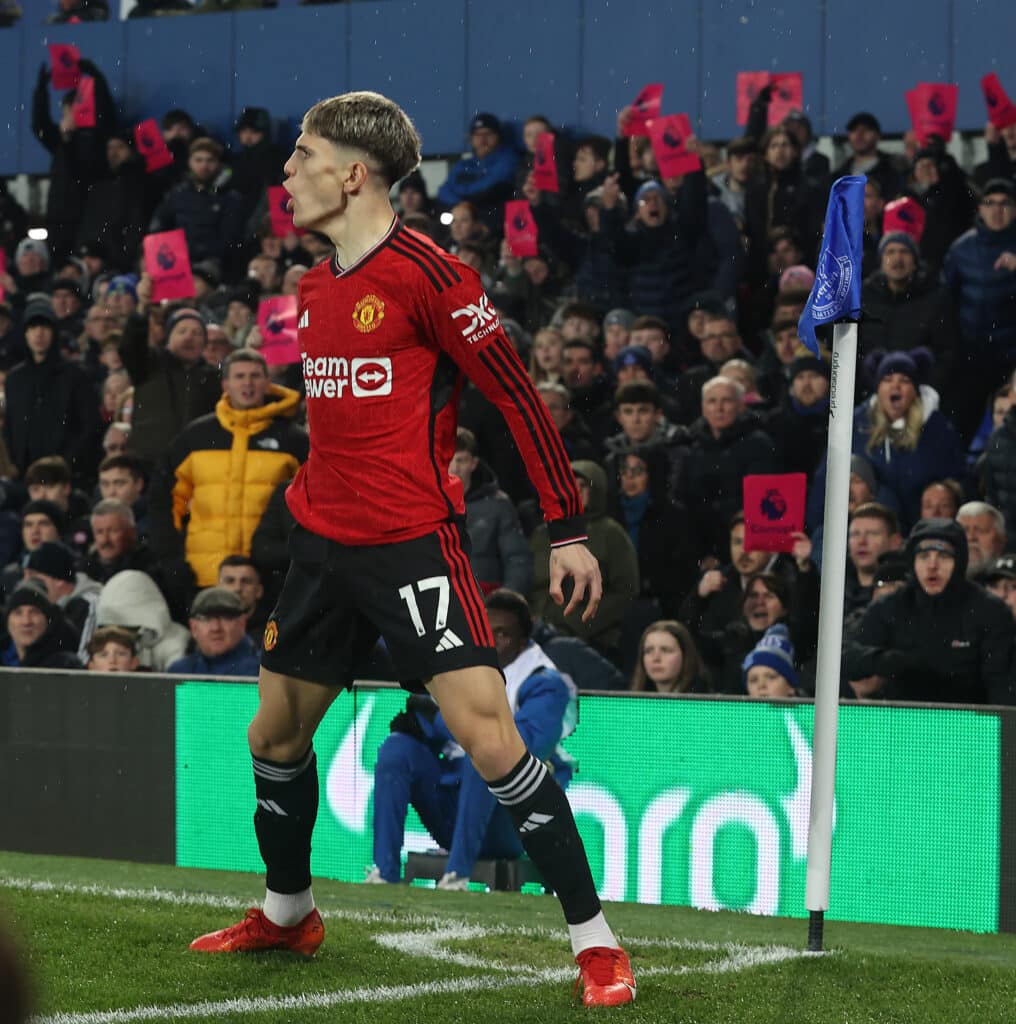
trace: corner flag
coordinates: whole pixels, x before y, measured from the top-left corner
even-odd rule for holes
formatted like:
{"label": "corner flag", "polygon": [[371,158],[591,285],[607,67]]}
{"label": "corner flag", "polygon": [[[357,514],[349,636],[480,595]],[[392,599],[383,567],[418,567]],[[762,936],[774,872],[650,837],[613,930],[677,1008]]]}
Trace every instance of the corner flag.
{"label": "corner flag", "polygon": [[815,282],[799,322],[799,333],[804,344],[818,357],[819,347],[815,332],[816,326],[844,319],[855,319],[860,315],[861,299],[861,266],[863,246],[865,175],[840,177],[832,185],[826,213],[822,245],[817,263]]}

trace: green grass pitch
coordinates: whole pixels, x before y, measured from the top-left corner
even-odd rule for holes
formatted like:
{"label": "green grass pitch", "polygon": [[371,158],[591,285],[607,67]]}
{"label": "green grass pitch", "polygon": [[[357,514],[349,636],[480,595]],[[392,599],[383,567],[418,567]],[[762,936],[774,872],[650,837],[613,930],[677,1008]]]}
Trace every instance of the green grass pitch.
{"label": "green grass pitch", "polygon": [[438,1024],[541,1024],[610,1014],[627,1021],[692,1024],[1000,1024],[1016,1020],[1016,938],[827,922],[825,954],[804,955],[806,923],[667,907],[608,904],[607,916],[631,954],[639,985],[638,1002],[632,1007],[587,1011],[571,997],[575,972],[557,902],[549,897],[494,893],[446,893],[411,887],[357,886],[318,880],[314,892],[325,918],[326,942],[311,962],[286,954],[212,956],[189,953],[187,943],[197,934],[237,921],[245,907],[256,903],[263,883],[255,876],[102,861],[64,859],[0,853],[0,917],[21,941],[34,986],[37,1024],[130,1024],[135,1021],[282,1022],[434,1022]]}

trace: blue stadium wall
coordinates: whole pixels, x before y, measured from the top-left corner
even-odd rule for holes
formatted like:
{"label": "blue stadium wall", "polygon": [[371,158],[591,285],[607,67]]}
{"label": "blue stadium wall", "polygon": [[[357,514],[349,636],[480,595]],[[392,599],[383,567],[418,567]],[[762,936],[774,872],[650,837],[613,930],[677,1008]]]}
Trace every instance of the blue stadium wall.
{"label": "blue stadium wall", "polygon": [[243,105],[265,106],[291,129],[309,103],[350,88],[377,89],[394,97],[410,111],[422,132],[428,155],[460,152],[468,116],[484,108],[516,121],[539,110],[558,124],[612,134],[616,112],[648,81],[664,81],[666,110],[687,111],[703,138],[724,138],[734,134],[734,83],[737,70],[773,69],[803,72],[806,104],[820,134],[838,132],[853,110],[874,110],[888,132],[901,132],[908,124],[903,92],[921,80],[960,83],[958,128],[978,131],[986,120],[978,79],[993,69],[1016,96],[1016,70],[1010,57],[1016,32],[1016,4],[1011,0],[779,0],[675,0],[653,4],[615,0],[385,0],[306,7],[280,0],[278,9],[57,27],[43,24],[57,0],[21,0],[25,14],[16,27],[0,31],[0,174],[47,172],[49,157],[30,134],[31,96],[48,41],[72,42],[105,70],[125,119],[134,122],[178,106],[189,110],[211,129],[227,138],[232,120]]}

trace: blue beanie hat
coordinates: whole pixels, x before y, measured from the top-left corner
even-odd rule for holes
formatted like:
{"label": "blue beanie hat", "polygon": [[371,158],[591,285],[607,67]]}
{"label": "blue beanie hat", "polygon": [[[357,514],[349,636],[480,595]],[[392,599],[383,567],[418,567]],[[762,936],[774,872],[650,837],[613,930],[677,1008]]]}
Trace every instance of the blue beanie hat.
{"label": "blue beanie hat", "polygon": [[614,361],[614,369],[615,373],[624,368],[636,365],[640,365],[651,378],[653,374],[652,357],[650,351],[645,346],[637,345],[630,345],[623,348]]}
{"label": "blue beanie hat", "polygon": [[660,181],[653,179],[642,184],[635,193],[634,200],[636,206],[651,192],[658,191],[666,197],[667,191]]}
{"label": "blue beanie hat", "polygon": [[756,646],[745,658],[742,664],[742,681],[747,690],[747,674],[752,667],[763,666],[771,668],[784,677],[795,690],[800,690],[800,681],[794,663],[794,649],[790,639],[788,629],[784,624],[778,623],[768,628]]}

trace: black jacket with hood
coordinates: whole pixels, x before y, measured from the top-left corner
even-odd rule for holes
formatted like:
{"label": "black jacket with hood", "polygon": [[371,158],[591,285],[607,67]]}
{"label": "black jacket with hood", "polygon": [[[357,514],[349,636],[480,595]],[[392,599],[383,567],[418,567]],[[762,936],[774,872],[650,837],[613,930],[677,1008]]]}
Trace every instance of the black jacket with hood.
{"label": "black jacket with hood", "polygon": [[1012,653],[1016,627],[1008,607],[998,598],[966,579],[968,551],[964,530],[955,520],[933,519],[919,521],[911,533],[906,550],[912,574],[917,546],[924,540],[943,540],[952,546],[955,553],[954,570],[943,592],[930,596],[913,576],[900,591],[870,605],[844,655],[846,678],[861,679],[876,675],[886,678],[884,697],[897,700],[944,703],[1009,705],[1016,702],[1012,669]]}

